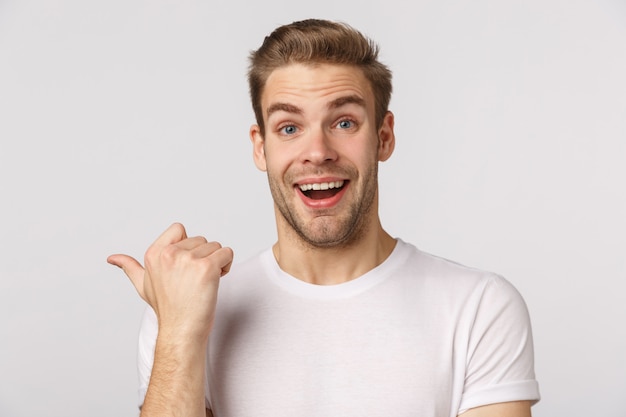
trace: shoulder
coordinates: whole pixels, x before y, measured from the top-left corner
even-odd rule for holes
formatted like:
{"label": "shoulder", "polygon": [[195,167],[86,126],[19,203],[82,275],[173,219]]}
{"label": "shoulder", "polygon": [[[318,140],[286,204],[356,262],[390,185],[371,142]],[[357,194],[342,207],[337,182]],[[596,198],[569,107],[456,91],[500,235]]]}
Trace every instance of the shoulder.
{"label": "shoulder", "polygon": [[495,272],[470,266],[439,256],[423,251],[411,244],[398,240],[397,250],[402,256],[396,256],[395,267],[395,275],[400,277],[400,282],[405,286],[416,287],[415,292],[423,295],[427,299],[440,301],[442,307],[447,306],[454,309],[463,308],[466,314],[476,314],[478,309],[482,306],[498,306],[504,304],[510,304],[518,307],[519,313],[523,313],[526,308],[522,297],[514,285],[501,275]]}
{"label": "shoulder", "polygon": [[398,239],[398,245],[396,251],[400,253],[396,258],[396,266],[400,272],[422,277],[427,280],[432,284],[437,283],[444,285],[477,287],[475,286],[487,286],[492,285],[506,287],[510,289],[511,285],[505,278],[495,272],[466,265],[450,259],[430,253],[424,251],[411,244]]}

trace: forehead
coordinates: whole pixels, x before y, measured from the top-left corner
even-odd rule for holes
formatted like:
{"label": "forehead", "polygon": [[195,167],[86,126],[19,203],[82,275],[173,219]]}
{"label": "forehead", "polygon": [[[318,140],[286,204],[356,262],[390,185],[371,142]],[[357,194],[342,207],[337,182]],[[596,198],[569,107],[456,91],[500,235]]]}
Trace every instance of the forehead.
{"label": "forehead", "polygon": [[373,93],[369,82],[360,68],[349,65],[325,64],[292,64],[280,67],[273,71],[267,79],[261,100],[265,112],[273,103],[280,102],[299,104],[310,102],[329,102],[343,96],[356,96],[362,98],[368,107],[373,107]]}

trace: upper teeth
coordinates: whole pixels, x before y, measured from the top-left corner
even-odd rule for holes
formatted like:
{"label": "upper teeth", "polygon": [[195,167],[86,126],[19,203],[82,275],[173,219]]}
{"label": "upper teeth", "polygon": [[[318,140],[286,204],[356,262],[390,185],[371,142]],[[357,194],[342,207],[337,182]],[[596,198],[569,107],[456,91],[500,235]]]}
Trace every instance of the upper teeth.
{"label": "upper teeth", "polygon": [[303,184],[299,185],[299,186],[302,191],[317,190],[325,190],[335,188],[339,188],[343,186],[344,182],[345,181],[341,180],[339,181],[319,183],[315,183]]}

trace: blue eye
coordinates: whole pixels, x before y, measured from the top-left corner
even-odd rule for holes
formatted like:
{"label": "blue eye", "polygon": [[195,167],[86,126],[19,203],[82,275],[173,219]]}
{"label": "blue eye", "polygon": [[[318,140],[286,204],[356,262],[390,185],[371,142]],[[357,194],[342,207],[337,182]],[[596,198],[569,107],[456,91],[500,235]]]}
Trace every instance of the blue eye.
{"label": "blue eye", "polygon": [[288,135],[292,135],[296,133],[297,129],[294,125],[288,125],[283,127],[282,126],[281,130],[284,134]]}
{"label": "blue eye", "polygon": [[353,127],[353,122],[349,120],[342,120],[336,125],[341,129],[348,129],[352,127]]}

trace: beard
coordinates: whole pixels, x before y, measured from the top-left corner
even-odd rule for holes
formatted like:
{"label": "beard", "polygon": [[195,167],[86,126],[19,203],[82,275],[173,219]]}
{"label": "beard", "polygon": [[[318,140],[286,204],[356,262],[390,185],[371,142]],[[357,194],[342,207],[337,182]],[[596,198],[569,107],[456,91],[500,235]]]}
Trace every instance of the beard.
{"label": "beard", "polygon": [[316,210],[316,216],[311,219],[307,219],[298,212],[293,194],[299,192],[293,189],[293,174],[287,171],[283,181],[271,175],[270,171],[267,172],[269,185],[275,205],[283,220],[300,239],[303,244],[311,248],[337,248],[346,247],[357,241],[365,234],[370,223],[371,215],[377,196],[377,182],[378,164],[375,160],[361,178],[356,169],[350,167],[337,168],[339,167],[320,168],[313,174],[317,176],[334,174],[340,177],[351,178],[348,189],[339,204],[348,206],[340,210],[336,207]]}

